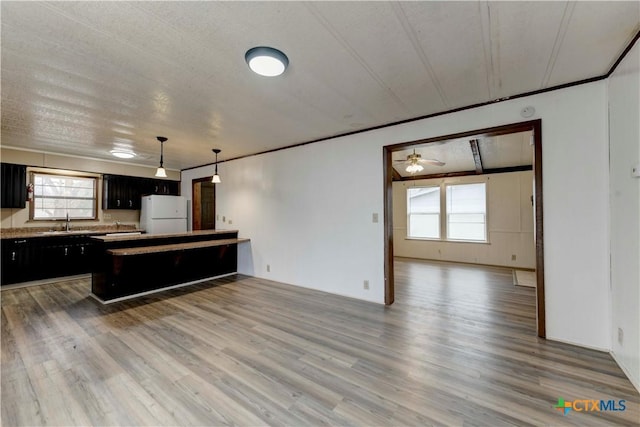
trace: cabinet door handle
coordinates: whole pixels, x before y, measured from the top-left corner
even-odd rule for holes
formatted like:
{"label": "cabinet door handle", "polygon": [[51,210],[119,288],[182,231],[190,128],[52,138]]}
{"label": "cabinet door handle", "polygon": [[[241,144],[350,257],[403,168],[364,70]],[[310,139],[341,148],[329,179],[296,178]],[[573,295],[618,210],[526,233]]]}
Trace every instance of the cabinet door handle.
{"label": "cabinet door handle", "polygon": [[118,198],[117,203],[118,208],[120,205],[120,201]]}
{"label": "cabinet door handle", "polygon": [[68,249],[66,246],[64,249],[64,255],[67,256],[68,254]]}
{"label": "cabinet door handle", "polygon": [[85,247],[83,245],[81,248],[81,255],[84,255],[85,251]]}
{"label": "cabinet door handle", "polygon": [[129,207],[132,207],[132,200],[129,200]]}
{"label": "cabinet door handle", "polygon": [[14,251],[12,251],[12,255],[11,260],[14,261],[16,260],[16,252]]}

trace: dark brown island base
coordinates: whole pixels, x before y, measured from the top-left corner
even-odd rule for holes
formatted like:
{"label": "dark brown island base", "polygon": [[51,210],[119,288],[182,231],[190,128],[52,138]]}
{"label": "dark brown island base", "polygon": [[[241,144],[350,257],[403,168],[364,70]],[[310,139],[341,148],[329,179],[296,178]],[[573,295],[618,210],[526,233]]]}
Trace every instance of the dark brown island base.
{"label": "dark brown island base", "polygon": [[127,235],[121,236],[101,236],[91,237],[96,241],[95,248],[96,256],[92,274],[92,295],[102,303],[110,303],[171,288],[178,287],[237,273],[237,244],[249,239],[238,239],[238,230],[207,230],[183,233]]}

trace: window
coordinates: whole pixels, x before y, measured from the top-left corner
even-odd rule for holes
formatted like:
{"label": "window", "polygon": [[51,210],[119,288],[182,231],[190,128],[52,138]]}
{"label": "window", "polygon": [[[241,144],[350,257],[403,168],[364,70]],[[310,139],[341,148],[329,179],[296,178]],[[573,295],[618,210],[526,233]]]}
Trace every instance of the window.
{"label": "window", "polygon": [[440,238],[440,187],[418,187],[407,189],[408,236],[418,238],[432,238],[436,239]]}
{"label": "window", "polygon": [[[422,238],[487,242],[486,223],[486,183],[480,183],[468,184],[445,185],[426,187],[413,187],[407,189],[407,237],[412,238]],[[444,218],[442,218],[441,211],[443,211]]]}
{"label": "window", "polygon": [[96,219],[96,178],[75,176],[58,175],[33,172],[34,192],[32,206],[32,220],[56,220],[65,219],[68,213],[69,219]]}
{"label": "window", "polygon": [[447,234],[447,239],[460,240],[486,241],[486,192],[484,183],[478,183],[476,184],[450,185],[446,186]]}

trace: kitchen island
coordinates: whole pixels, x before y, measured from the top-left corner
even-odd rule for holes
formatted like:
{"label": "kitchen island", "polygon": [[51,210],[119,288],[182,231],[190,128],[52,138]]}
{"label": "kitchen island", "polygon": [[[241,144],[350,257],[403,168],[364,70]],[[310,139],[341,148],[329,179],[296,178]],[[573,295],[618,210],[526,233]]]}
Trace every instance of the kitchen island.
{"label": "kitchen island", "polygon": [[97,257],[92,274],[92,296],[105,304],[152,293],[171,288],[184,286],[215,278],[231,275],[237,273],[237,244],[249,240],[238,238],[238,230],[204,230],[183,233],[127,235],[121,236],[95,236]]}

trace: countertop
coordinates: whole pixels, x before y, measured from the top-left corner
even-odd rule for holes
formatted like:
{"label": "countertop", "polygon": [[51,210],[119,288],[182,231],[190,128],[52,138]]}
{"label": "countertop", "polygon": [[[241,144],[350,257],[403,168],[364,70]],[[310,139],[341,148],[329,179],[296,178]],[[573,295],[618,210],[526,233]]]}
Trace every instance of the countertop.
{"label": "countertop", "polygon": [[249,241],[249,239],[222,239],[218,240],[212,240],[174,244],[151,246],[131,248],[112,249],[107,251],[108,254],[119,256],[141,255],[154,253],[171,252],[203,248],[236,244]]}
{"label": "countertop", "polygon": [[54,231],[49,227],[32,227],[0,229],[0,239],[14,239],[51,237],[70,236],[83,236],[102,235],[112,233],[120,233],[143,232],[145,231],[135,227],[135,225],[105,226],[83,226],[78,224],[72,225],[70,232],[64,231]]}
{"label": "countertop", "polygon": [[238,230],[198,230],[194,231],[181,233],[153,234],[127,235],[119,236],[93,236],[92,239],[105,242],[111,242],[133,240],[139,240],[154,239],[168,237],[182,237],[204,235],[210,235],[230,233],[238,233]]}

